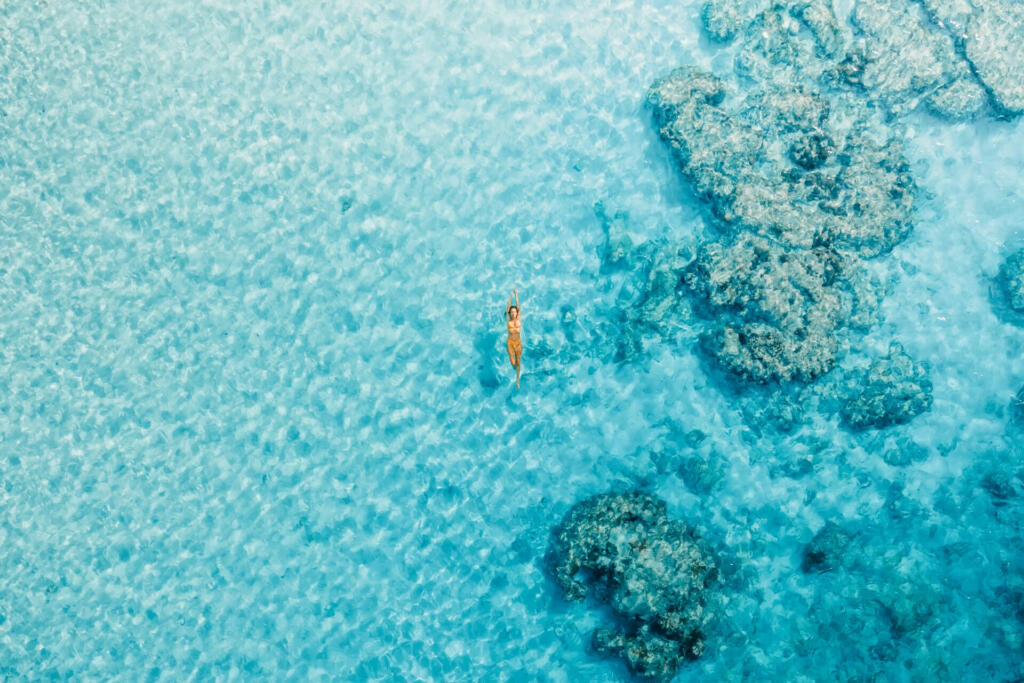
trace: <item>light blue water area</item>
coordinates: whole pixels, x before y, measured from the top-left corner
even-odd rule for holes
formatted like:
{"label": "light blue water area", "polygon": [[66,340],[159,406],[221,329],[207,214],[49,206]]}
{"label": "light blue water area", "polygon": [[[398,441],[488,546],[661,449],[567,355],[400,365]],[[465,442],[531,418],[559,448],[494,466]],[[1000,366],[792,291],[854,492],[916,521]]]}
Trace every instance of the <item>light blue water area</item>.
{"label": "light blue water area", "polygon": [[[1018,502],[994,500],[983,485],[993,473],[1019,469],[1006,407],[1024,380],[1024,331],[993,312],[989,281],[1008,246],[1024,240],[1024,124],[1019,120],[948,123],[917,112],[906,119],[909,155],[923,193],[916,230],[884,264],[896,283],[864,345],[882,352],[893,337],[931,366],[935,406],[906,428],[853,436],[829,416],[812,416],[791,435],[755,432],[694,351],[690,323],[675,343],[649,334],[639,361],[615,362],[621,287],[634,291],[637,274],[601,270],[602,212],[621,212],[633,242],[665,237],[691,244],[705,231],[704,210],[683,187],[642,103],[648,84],[681,63],[720,71],[728,51],[702,38],[696,3],[417,2],[31,2],[0,5],[0,677],[97,679],[618,680],[626,667],[589,651],[590,634],[605,614],[592,603],[564,603],[543,566],[551,528],[576,500],[612,488],[645,487],[667,500],[672,514],[695,525],[737,569],[706,655],[682,670],[680,680],[786,680],[929,674],[941,680],[1001,680],[1020,674],[1022,562]],[[851,524],[890,554],[846,581],[800,572],[801,550],[827,520]],[[877,584],[903,589],[920,621],[884,653],[867,654],[879,619],[913,619],[878,610]],[[700,496],[673,472],[695,429],[707,436],[694,448],[728,462],[722,484]],[[518,285],[524,313],[524,377],[517,393],[504,348],[503,304]],[[922,458],[901,469],[885,463],[883,451],[910,440],[922,446]],[[802,476],[779,476],[779,468],[800,459],[811,463]]]}

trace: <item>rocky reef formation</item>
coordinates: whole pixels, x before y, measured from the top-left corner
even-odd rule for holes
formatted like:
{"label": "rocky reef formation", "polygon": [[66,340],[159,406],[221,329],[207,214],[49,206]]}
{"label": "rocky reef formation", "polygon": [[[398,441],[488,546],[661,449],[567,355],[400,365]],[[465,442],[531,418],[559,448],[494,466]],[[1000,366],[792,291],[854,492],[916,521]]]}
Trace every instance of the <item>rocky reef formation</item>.
{"label": "rocky reef formation", "polygon": [[832,368],[837,348],[835,333],[842,320],[844,294],[836,285],[842,266],[838,254],[826,248],[786,250],[775,242],[756,235],[746,234],[734,240],[706,244],[682,273],[682,283],[698,303],[698,308],[719,322],[701,338],[705,349],[723,367],[743,379],[759,382],[796,379],[808,382]]}
{"label": "rocky reef formation", "polygon": [[[849,14],[837,15],[834,4],[823,0],[708,0],[702,11],[703,26],[711,40],[728,41],[742,35],[743,44],[737,59],[737,70],[746,73],[758,72],[755,55],[788,68],[794,66],[817,79],[855,87],[896,116],[922,106],[943,117],[964,120],[988,111],[997,116],[1013,116],[1024,112],[1024,18],[1024,5],[1008,0],[861,0],[852,4]],[[814,37],[814,60],[810,57],[811,48],[795,38],[803,27]]]}
{"label": "rocky reef formation", "polygon": [[682,174],[706,203],[722,237],[704,244],[680,274],[681,290],[692,298],[695,311],[709,321],[700,346],[722,369],[745,381],[762,384],[793,381],[810,382],[833,368],[840,349],[839,335],[857,308],[860,260],[887,252],[910,232],[916,189],[900,142],[887,127],[846,103],[836,104],[809,86],[791,82],[773,82],[733,104],[721,79],[693,67],[682,67],[654,83],[647,96],[662,138],[670,148]]}
{"label": "rocky reef formation", "polygon": [[[606,237],[598,250],[602,274],[614,277],[614,273],[632,273],[635,277],[629,278],[618,294],[618,314],[605,335],[594,343],[605,352],[610,352],[609,362],[627,362],[635,359],[643,354],[645,336],[651,333],[664,340],[671,339],[688,325],[692,317],[692,310],[686,298],[679,296],[679,273],[693,257],[692,251],[682,245],[662,240],[650,240],[634,245],[626,230],[628,216],[622,212],[607,212],[602,203],[595,204],[595,215],[601,222]],[[606,344],[609,337],[615,340],[613,345]]]}
{"label": "rocky reef formation", "polygon": [[[999,0],[971,0],[970,5],[974,10],[962,25],[963,29],[957,33],[958,40],[962,41],[964,54],[980,80],[988,91],[997,111],[1004,115],[1018,115],[1024,112],[1024,25],[1024,4]],[[926,4],[933,8],[941,4],[946,5],[945,0],[926,0]],[[954,23],[952,29],[957,30]]]}
{"label": "rocky reef formation", "polygon": [[915,186],[899,140],[891,136],[881,140],[868,133],[868,121],[861,119],[851,123],[849,109],[833,112],[830,102],[820,93],[796,84],[772,83],[762,90],[749,92],[743,102],[730,106],[724,84],[716,77],[693,67],[682,67],[655,82],[647,94],[662,136],[678,163],[680,170],[726,232],[751,231],[789,247],[828,246],[861,256],[873,256],[889,250],[910,232]]}
{"label": "rocky reef formation", "polygon": [[996,280],[1004,303],[1014,312],[1024,314],[1024,250],[1019,250],[1009,255],[1001,265]]}
{"label": "rocky reef formation", "polygon": [[[998,446],[1000,439],[994,439],[989,450],[973,439],[968,447],[977,462],[943,480],[930,501],[918,494],[919,479],[896,473],[888,487],[878,490],[881,505],[870,504],[870,513],[838,501],[837,507],[823,506],[824,523],[801,531],[803,544],[795,548],[791,559],[799,569],[790,579],[798,589],[786,597],[786,625],[792,627],[788,641],[797,653],[814,661],[842,662],[840,678],[891,680],[900,678],[970,680],[978,662],[994,662],[992,679],[1011,680],[1017,675],[1022,634],[1020,616],[1020,549],[1023,478],[1012,453]],[[969,658],[949,649],[950,633],[968,620],[967,614],[978,614],[990,653]],[[760,675],[762,679],[794,680],[815,664],[804,664],[784,675]],[[890,441],[913,447],[909,441],[894,437]]]}
{"label": "rocky reef formation", "polygon": [[665,502],[640,492],[600,494],[575,504],[554,532],[548,559],[556,581],[567,600],[581,600],[589,594],[608,604],[624,624],[618,629],[600,629],[593,634],[594,649],[622,656],[632,672],[648,678],[666,679],[672,676],[684,660],[698,658],[704,650],[704,631],[711,615],[707,607],[707,594],[718,573],[710,550],[686,524],[668,518]]}
{"label": "rocky reef formation", "polygon": [[[908,542],[893,538],[883,530],[867,524],[853,530],[844,525],[828,521],[805,547],[800,561],[804,574],[816,575],[816,608],[836,619],[836,626],[852,628],[869,642],[874,641],[879,654],[892,649],[896,639],[918,635],[938,613],[941,605],[939,586],[928,581],[930,565]],[[893,545],[900,548],[900,552],[894,552]]]}
{"label": "rocky reef formation", "polygon": [[929,409],[932,404],[932,387],[927,368],[907,355],[899,343],[892,343],[888,354],[874,360],[867,369],[853,377],[840,411],[841,420],[851,429],[859,430],[903,424]]}
{"label": "rocky reef formation", "polygon": [[[826,0],[708,0],[700,15],[709,37],[718,42],[734,41],[732,77],[725,79],[694,66],[680,67],[652,84],[646,96],[658,130],[692,192],[707,208],[711,230],[704,243],[681,250],[665,243],[633,262],[644,262],[646,280],[623,314],[625,327],[667,334],[700,317],[699,348],[712,364],[743,385],[758,384],[774,394],[759,404],[803,405],[804,387],[831,371],[857,339],[856,331],[873,324],[883,286],[868,282],[866,260],[886,255],[912,231],[917,189],[903,145],[901,115],[921,107],[946,118],[965,119],[981,115],[1008,117],[1024,112],[1024,5],[1007,0],[865,0],[845,6]],[[842,421],[854,431],[900,424],[929,409],[932,399],[927,370],[898,351],[841,380],[851,387],[840,397]],[[1008,260],[998,282],[1011,309],[1024,313],[1024,255]],[[610,239],[603,261],[613,267],[628,261],[631,245]],[[619,345],[617,359],[633,357],[643,348],[638,335]],[[789,409],[761,411],[766,415],[793,413]]]}
{"label": "rocky reef formation", "polygon": [[887,449],[883,452],[883,460],[889,465],[895,467],[904,467],[915,463],[922,462],[928,459],[929,453],[928,449],[913,441],[908,440],[896,444],[892,447]]}
{"label": "rocky reef formation", "polygon": [[847,549],[855,537],[831,521],[815,534],[804,550],[801,565],[802,570],[806,573],[831,571],[843,566],[847,559]]}
{"label": "rocky reef formation", "polygon": [[844,66],[859,64],[860,68],[841,70],[846,82],[860,87],[891,111],[898,114],[912,110],[922,103],[937,114],[956,119],[968,118],[981,112],[988,104],[985,91],[972,75],[968,63],[957,51],[952,37],[931,21],[916,2],[899,0],[865,0],[855,4],[851,17],[856,34],[843,61]]}

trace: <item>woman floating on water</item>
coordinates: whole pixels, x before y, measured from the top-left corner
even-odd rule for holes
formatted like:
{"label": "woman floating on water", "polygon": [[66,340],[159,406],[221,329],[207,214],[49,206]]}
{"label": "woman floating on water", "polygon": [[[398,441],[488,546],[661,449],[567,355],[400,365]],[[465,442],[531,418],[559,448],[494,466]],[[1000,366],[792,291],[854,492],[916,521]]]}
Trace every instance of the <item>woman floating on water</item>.
{"label": "woman floating on water", "polygon": [[[521,317],[517,289],[514,288],[513,292],[510,296],[506,309],[506,316],[508,332],[507,347],[511,364],[516,370],[516,386],[518,390],[521,367],[522,344],[521,337]],[[513,296],[515,297],[515,305],[512,304]]]}

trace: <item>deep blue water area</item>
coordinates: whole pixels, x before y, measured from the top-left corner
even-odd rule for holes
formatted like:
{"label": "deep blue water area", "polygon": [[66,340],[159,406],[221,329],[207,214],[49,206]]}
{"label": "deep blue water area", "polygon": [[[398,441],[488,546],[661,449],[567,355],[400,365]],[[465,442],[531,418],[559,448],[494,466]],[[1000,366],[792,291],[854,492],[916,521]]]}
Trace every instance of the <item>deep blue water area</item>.
{"label": "deep blue water area", "polygon": [[[568,601],[553,569],[553,532],[577,503],[606,492],[643,491],[698,538],[687,557],[712,558],[699,658],[680,662],[675,680],[1008,680],[1024,678],[1024,398],[1024,312],[1015,310],[1007,256],[1024,246],[1024,47],[1024,6],[1015,0],[811,2],[384,2],[29,0],[0,5],[0,680],[389,680],[612,681],[633,677],[625,658],[594,651],[594,629],[635,631],[653,617],[599,589]],[[522,299],[524,357],[519,391],[505,351],[504,301],[514,286]],[[658,516],[655,533],[680,544],[678,527]],[[682,65],[692,68],[652,95],[648,89]]]}

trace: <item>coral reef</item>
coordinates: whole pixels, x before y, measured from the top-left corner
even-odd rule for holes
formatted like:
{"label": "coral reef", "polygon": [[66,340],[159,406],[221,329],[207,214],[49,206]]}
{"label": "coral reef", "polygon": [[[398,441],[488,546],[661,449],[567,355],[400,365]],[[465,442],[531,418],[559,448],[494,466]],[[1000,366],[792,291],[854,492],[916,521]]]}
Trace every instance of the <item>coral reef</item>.
{"label": "coral reef", "polygon": [[[693,66],[679,68],[653,83],[646,97],[659,133],[685,183],[707,213],[708,230],[697,230],[686,250],[664,246],[658,264],[645,271],[625,316],[650,330],[684,308],[687,299],[701,353],[737,383],[722,390],[743,412],[745,442],[757,444],[763,426],[791,425],[815,410],[838,416],[853,433],[905,424],[933,407],[930,370],[897,344],[867,360],[856,336],[878,321],[879,302],[898,273],[913,274],[910,265],[883,261],[912,231],[917,190],[902,140],[921,119],[901,117],[915,111],[955,120],[1013,116],[1024,110],[1024,8],[1019,0],[861,0],[853,4],[818,0],[708,0],[700,16],[710,39],[737,44],[714,54],[715,74]],[[962,679],[957,658],[945,658],[948,636],[937,627],[965,608],[980,626],[990,619],[976,606],[948,603],[948,562],[927,542],[916,548],[913,534],[935,514],[915,479],[958,446],[928,431],[894,429],[836,440],[818,421],[812,429],[827,445],[796,453],[787,439],[777,461],[758,455],[774,478],[803,478],[804,504],[833,522],[800,533],[796,575],[786,579],[807,586],[806,617],[786,610],[786,620],[806,620],[790,641],[798,657],[816,658],[825,642],[845,661],[855,641],[860,663],[835,675],[865,680],[903,669]],[[631,617],[626,629],[595,633],[595,648],[620,654],[634,671],[653,677],[672,673],[676,645],[648,620]],[[665,455],[662,474],[675,470],[691,494],[717,498],[736,481],[710,447],[704,452]],[[1024,473],[989,467],[971,482],[975,504],[1017,521],[1024,496]],[[1013,310],[1024,314],[1024,252],[1006,260],[995,288]],[[855,508],[832,488],[879,485],[879,468],[892,481]],[[948,556],[963,553],[962,566],[978,557],[974,539],[949,536]],[[1024,389],[1009,411],[1011,442],[1024,428]],[[1000,577],[1020,554],[993,549],[989,573]],[[751,610],[750,624],[764,624],[763,602]],[[1020,626],[1009,624],[1006,641],[1020,643]],[[883,525],[865,520],[877,513],[892,518]],[[607,261],[621,263],[620,250],[611,249]],[[730,58],[734,74],[718,70]],[[1013,602],[1022,605],[1017,581]],[[995,401],[990,414],[1002,415]]]}
{"label": "coral reef", "polygon": [[567,600],[581,600],[590,592],[627,622],[625,631],[598,630],[594,635],[594,647],[600,651],[622,655],[633,672],[646,677],[669,678],[684,660],[699,657],[704,650],[704,631],[711,614],[706,607],[706,593],[718,573],[710,551],[686,524],[669,519],[664,501],[639,492],[601,494],[575,504],[554,532],[549,557],[555,579]]}
{"label": "coral reef", "polygon": [[929,575],[930,564],[911,544],[892,537],[874,525],[864,525],[857,529],[827,521],[804,549],[801,566],[805,574],[815,575],[815,597],[813,603],[831,629],[848,629],[861,635],[866,646],[873,642],[873,657],[885,659],[883,652],[892,651],[895,640],[917,634],[939,613],[940,601],[938,587]]}
{"label": "coral reef", "polygon": [[924,447],[912,441],[906,441],[886,450],[883,454],[883,460],[891,466],[898,467],[902,467],[926,460],[929,456],[929,451]]}
{"label": "coral reef", "polygon": [[844,317],[843,294],[835,285],[842,266],[838,254],[825,248],[788,250],[763,237],[746,234],[734,241],[706,243],[692,263],[683,271],[682,282],[704,312],[714,318],[713,328],[702,337],[703,348],[724,367],[739,377],[756,382],[798,379],[808,382],[832,368],[838,348],[834,333]]}
{"label": "coral reef", "polygon": [[[605,239],[598,249],[601,272],[607,276],[626,270],[634,275],[619,292],[618,319],[611,324],[596,346],[612,351],[608,359],[617,362],[630,361],[643,354],[644,336],[652,332],[666,339],[685,327],[692,320],[692,311],[686,299],[679,295],[679,273],[692,258],[692,252],[677,243],[670,243],[664,240],[648,240],[635,245],[627,232],[628,217],[623,211],[608,213],[601,202],[595,205],[595,215],[601,222]],[[607,344],[608,336],[616,340],[612,346]]]}
{"label": "coral reef", "polygon": [[629,325],[658,330],[663,334],[667,334],[684,323],[689,322],[692,316],[686,301],[677,294],[680,287],[679,272],[692,260],[692,254],[668,244],[644,244],[645,257],[643,259],[645,265],[639,301],[625,312]]}
{"label": "coral reef", "polygon": [[[917,189],[904,151],[899,116],[922,106],[943,117],[963,120],[986,112],[1006,116],[1024,111],[1024,7],[1005,0],[864,0],[844,8],[826,0],[707,0],[700,19],[713,41],[737,41],[732,64],[741,88],[735,93],[720,77],[693,66],[682,66],[652,84],[646,96],[659,132],[695,196],[705,204],[718,234],[699,248],[695,258],[680,270],[685,253],[678,251],[651,270],[644,293],[626,321],[657,329],[657,323],[683,311],[679,294],[689,295],[695,312],[707,321],[699,347],[718,366],[742,382],[771,385],[812,382],[831,370],[851,341],[847,331],[872,324],[874,313],[864,307],[884,289],[866,282],[862,260],[886,254],[912,230]],[[843,400],[842,420],[854,430],[903,423],[931,406],[927,373],[899,354],[882,359],[855,379],[858,386]],[[1024,259],[1022,255],[1002,268],[999,282],[1012,309],[1024,312]],[[614,250],[605,261],[621,262]]]}
{"label": "coral reef", "polygon": [[[848,15],[836,15],[833,3],[817,0],[745,0],[741,2],[711,0],[704,5],[701,16],[704,29],[712,40],[723,42],[742,36],[735,68],[740,75],[771,81],[772,71],[798,71],[811,80],[851,84],[894,115],[903,114],[923,105],[937,115],[952,119],[968,119],[988,110],[1001,117],[1024,113],[1024,6],[1004,0],[860,0],[852,5]],[[810,47],[801,40],[794,21],[807,28],[814,38],[813,59]]]}
{"label": "coral reef", "polygon": [[706,495],[716,488],[720,486],[728,475],[730,464],[727,458],[715,450],[711,450],[706,454],[693,453],[682,458],[677,470],[678,475],[689,490],[698,495]]}
{"label": "coral reef", "polygon": [[749,24],[752,17],[762,10],[768,0],[710,0],[704,3],[701,13],[701,21],[704,29],[710,38],[718,42],[726,42],[730,41]]}
{"label": "coral reef", "polygon": [[998,111],[1005,115],[1018,115],[1024,112],[1024,18],[1024,4],[997,0],[973,0],[976,11],[971,17],[963,34],[965,52],[979,78],[987,88]]}
{"label": "coral reef", "polygon": [[[838,331],[847,324],[854,306],[859,259],[887,252],[911,230],[915,188],[901,145],[894,136],[877,136],[878,125],[847,106],[835,107],[823,95],[801,85],[772,83],[749,94],[741,105],[727,106],[727,91],[719,78],[693,67],[682,67],[654,83],[647,95],[663,139],[669,146],[681,170],[727,235],[704,245],[679,279],[700,313],[711,320],[700,344],[710,357],[734,376],[757,384],[792,380],[809,382],[832,369],[839,350]],[[674,290],[660,296],[652,288],[653,301],[672,301]]]}
{"label": "coral reef", "polygon": [[932,407],[932,387],[927,368],[907,355],[899,343],[892,343],[887,355],[874,360],[866,370],[855,375],[848,389],[840,411],[841,420],[852,429],[882,428],[893,425],[904,424]]}
{"label": "coral reef", "polygon": [[805,170],[810,171],[821,167],[835,152],[834,142],[825,134],[818,132],[814,132],[798,138],[789,149],[789,156],[794,163]]}
{"label": "coral reef", "polygon": [[842,566],[846,560],[846,551],[854,537],[834,523],[828,522],[815,535],[804,551],[800,568],[806,573],[831,571]]}
{"label": "coral reef", "polygon": [[962,38],[966,33],[968,23],[975,10],[972,4],[975,0],[918,0],[933,23],[949,32],[954,38],[958,37]]}
{"label": "coral reef", "polygon": [[870,257],[889,250],[906,236],[911,228],[915,186],[900,142],[894,136],[879,141],[869,134],[866,120],[848,121],[853,112],[842,109],[833,114],[831,104],[822,94],[799,85],[777,82],[748,93],[741,106],[727,107],[725,85],[716,77],[693,67],[682,67],[655,82],[647,95],[662,137],[674,154],[681,171],[727,232],[751,231],[790,247],[830,246],[849,253]]}
{"label": "coral reef", "polygon": [[624,659],[631,671],[639,676],[659,680],[668,680],[674,675],[680,665],[680,654],[679,643],[658,633],[649,624],[643,624],[631,635],[606,629],[599,629],[595,631],[592,642],[594,649],[599,652],[620,656]]}
{"label": "coral reef", "polygon": [[851,19],[859,34],[850,54],[863,60],[864,68],[856,81],[896,114],[911,110],[922,102],[935,113],[953,119],[969,118],[989,108],[998,116],[1013,116],[1024,111],[1024,4],[1001,0],[864,0],[856,4]]}
{"label": "coral reef", "polygon": [[821,0],[798,0],[790,5],[790,13],[811,31],[815,39],[819,56],[827,58],[836,56],[844,46],[847,39],[835,13],[832,3]]}
{"label": "coral reef", "polygon": [[734,71],[742,79],[748,79],[756,83],[798,83],[811,84],[822,77],[822,69],[830,62],[816,58],[828,38],[824,33],[812,43],[801,34],[803,28],[813,32],[812,27],[806,25],[796,15],[813,17],[817,26],[822,19],[826,24],[828,11],[822,3],[815,3],[826,12],[817,15],[809,6],[804,12],[795,11],[797,6],[788,7],[781,3],[772,3],[769,7],[751,17],[742,33],[734,61]]}
{"label": "coral reef", "polygon": [[937,113],[953,118],[969,118],[986,107],[986,95],[982,87],[973,79],[966,61],[956,52],[953,39],[930,21],[917,3],[894,0],[864,0],[855,4],[851,19],[858,32],[858,39],[852,48],[853,53],[864,57],[864,64],[848,82],[855,82],[895,114],[913,110],[922,100]]}

